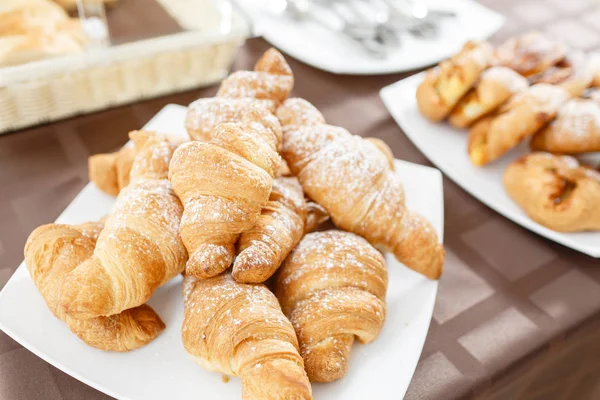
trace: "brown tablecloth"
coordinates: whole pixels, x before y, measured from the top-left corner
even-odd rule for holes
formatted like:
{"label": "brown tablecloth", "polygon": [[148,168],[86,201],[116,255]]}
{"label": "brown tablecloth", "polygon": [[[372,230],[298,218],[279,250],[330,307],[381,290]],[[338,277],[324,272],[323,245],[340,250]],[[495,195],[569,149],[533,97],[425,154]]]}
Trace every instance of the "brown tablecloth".
{"label": "brown tablecloth", "polygon": [[[430,330],[420,362],[406,397],[410,399],[451,399],[469,397],[492,399],[600,399],[600,261],[565,248],[519,227],[480,203],[450,181],[444,179],[447,260]],[[164,105],[170,103],[187,104],[199,97],[214,95],[217,88],[213,87],[134,104],[23,131],[0,138],[0,288],[6,282],[22,259],[22,251],[27,235],[38,225],[53,221],[87,182],[87,156],[113,150],[125,143],[128,131],[140,127]],[[378,89],[409,74],[373,77],[335,76],[290,59],[297,79],[294,95],[307,98],[322,110],[330,123],[343,126],[357,134],[379,137],[388,143],[398,158],[427,165],[431,165],[403,134],[386,111],[378,96]],[[574,47],[588,50],[600,47],[600,10],[589,0],[521,0],[501,1],[486,0],[487,5],[504,12],[508,24],[493,38],[495,42],[533,27],[552,32]],[[49,365],[0,332],[0,400],[33,399],[58,400],[109,398]],[[241,49],[235,68],[248,68],[268,46],[263,40],[251,40]]]}

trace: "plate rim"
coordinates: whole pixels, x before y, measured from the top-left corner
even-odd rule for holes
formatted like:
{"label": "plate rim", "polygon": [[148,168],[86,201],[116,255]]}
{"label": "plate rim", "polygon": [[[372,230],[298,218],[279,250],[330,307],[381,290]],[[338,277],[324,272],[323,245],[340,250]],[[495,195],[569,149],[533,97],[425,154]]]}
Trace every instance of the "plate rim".
{"label": "plate rim", "polygon": [[380,91],[380,97],[386,108],[402,132],[419,150],[433,164],[449,178],[460,187],[487,207],[497,212],[504,217],[526,229],[536,234],[561,245],[595,258],[600,258],[600,246],[594,247],[579,244],[575,241],[565,236],[568,234],[554,231],[534,221],[522,211],[518,214],[506,209],[502,204],[498,204],[498,201],[489,200],[483,191],[470,184],[464,184],[459,175],[449,168],[446,168],[438,162],[437,157],[431,155],[434,153],[422,142],[418,135],[411,129],[406,128],[411,125],[407,123],[401,113],[394,112],[395,108],[392,94],[404,88],[411,88],[416,82],[421,80],[425,73],[424,71],[400,80],[384,87]]}

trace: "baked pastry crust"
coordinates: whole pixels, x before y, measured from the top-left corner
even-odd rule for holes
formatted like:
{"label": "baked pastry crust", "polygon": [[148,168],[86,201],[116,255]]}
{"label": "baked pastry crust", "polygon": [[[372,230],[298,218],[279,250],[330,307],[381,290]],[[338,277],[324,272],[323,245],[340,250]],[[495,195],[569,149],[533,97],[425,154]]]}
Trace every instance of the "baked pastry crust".
{"label": "baked pastry crust", "polygon": [[545,70],[559,62],[566,56],[567,50],[565,45],[557,41],[551,39],[539,32],[535,31],[516,37],[510,38],[496,49],[495,54],[495,64],[505,66],[514,70],[520,74],[526,77],[544,72]]}
{"label": "baked pastry crust", "polygon": [[323,117],[314,106],[305,100],[296,98],[286,100],[276,113],[285,125],[282,153],[292,172],[299,180],[308,196],[327,210],[334,224],[340,228],[365,237],[372,245],[392,251],[397,259],[406,266],[432,279],[438,279],[442,272],[445,253],[430,222],[420,215],[407,209],[401,180],[391,167],[389,156],[385,150],[372,141],[351,134],[343,128],[325,124]]}
{"label": "baked pastry crust", "polygon": [[493,51],[491,45],[486,42],[468,41],[460,52],[452,57],[442,62],[437,66],[427,71],[424,79],[418,87],[416,93],[417,105],[422,115],[433,121],[440,121],[444,119],[467,91],[474,86],[484,69],[488,67],[492,60]]}
{"label": "baked pastry crust", "polygon": [[362,343],[369,343],[376,339],[384,323],[386,307],[385,298],[388,281],[388,274],[383,256],[364,239],[349,232],[331,230],[307,234],[286,260],[277,278],[276,293],[284,312],[290,319],[297,333],[301,353],[309,379],[318,382],[329,382],[343,377],[347,371],[350,352],[355,338]]}
{"label": "baked pastry crust", "polygon": [[29,235],[24,252],[26,265],[31,277],[51,312],[65,323],[71,331],[88,345],[102,350],[123,352],[139,348],[153,340],[166,326],[152,308],[145,304],[108,317],[102,317],[80,320],[72,318],[61,309],[60,304],[64,278],[86,260],[92,256],[98,236],[103,228],[103,224],[98,222],[91,222],[78,225],[50,224],[39,226]]}
{"label": "baked pastry crust", "polygon": [[525,91],[512,97],[509,101],[493,114],[482,119],[472,126],[469,132],[468,145],[468,152],[473,165],[482,166],[495,160],[527,138],[533,135],[555,117],[559,109],[569,98],[569,94],[562,88],[547,84],[536,84]]}
{"label": "baked pastry crust", "polygon": [[547,153],[538,152],[529,154],[514,162],[506,169],[503,180],[505,188],[510,197],[535,221],[555,231],[570,232],[600,230],[600,173],[590,168],[580,165],[576,159],[568,156],[558,156]]}
{"label": "baked pastry crust", "polygon": [[530,143],[531,149],[535,151],[545,151],[553,153],[566,154],[576,154],[600,151],[600,103],[590,99],[572,99],[560,108],[556,119],[541,131],[534,135]]}
{"label": "baked pastry crust", "polygon": [[229,375],[240,376],[242,383],[242,400],[308,400],[312,399],[311,389],[298,348],[298,342],[293,326],[283,313],[275,295],[264,284],[245,284],[234,281],[228,272],[208,279],[198,279],[190,275],[185,276],[183,285],[184,305],[184,319],[181,332],[183,345],[187,353],[203,368]]}
{"label": "baked pastry crust", "polygon": [[573,52],[560,61],[556,64],[550,67],[542,73],[535,76],[530,77],[531,83],[546,83],[556,85],[561,87],[568,91],[572,97],[578,97],[582,95],[588,87],[592,85],[594,79],[594,75],[591,66],[586,55],[582,52]]}
{"label": "baked pastry crust", "polygon": [[465,128],[469,126],[478,119],[492,112],[508,100],[514,94],[524,91],[529,85],[527,79],[516,72],[506,67],[499,66],[487,69],[482,73],[479,81],[476,86],[472,89],[463,97],[452,111],[449,118],[449,123],[454,126],[460,128]]}

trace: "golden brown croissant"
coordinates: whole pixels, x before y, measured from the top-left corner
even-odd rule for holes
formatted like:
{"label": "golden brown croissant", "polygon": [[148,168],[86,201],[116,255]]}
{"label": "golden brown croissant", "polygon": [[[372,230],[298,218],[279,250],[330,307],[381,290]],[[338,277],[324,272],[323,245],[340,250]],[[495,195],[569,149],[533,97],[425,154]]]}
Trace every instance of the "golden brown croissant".
{"label": "golden brown croissant", "polygon": [[307,234],[286,260],[277,277],[276,293],[284,312],[290,319],[297,333],[300,349],[310,381],[327,382],[342,378],[346,374],[350,351],[355,338],[364,344],[375,340],[383,325],[385,317],[385,297],[388,280],[387,270],[383,256],[364,239],[351,233],[339,231],[326,231]]}
{"label": "golden brown croissant", "polygon": [[592,85],[594,77],[589,61],[584,52],[572,52],[555,65],[550,67],[545,71],[535,76],[529,78],[532,83],[546,83],[556,85],[561,87],[569,92],[572,97],[578,97],[582,95],[588,87]]}
{"label": "golden brown croissant", "polygon": [[169,178],[185,209],[181,223],[181,236],[190,255],[185,272],[200,278],[213,276],[222,272],[231,265],[235,252],[235,244],[240,234],[252,228],[261,214],[261,210],[267,203],[273,182],[280,165],[280,157],[277,150],[281,141],[281,128],[276,117],[262,106],[252,105],[246,109],[238,123],[224,123],[215,128],[210,142],[193,141],[182,145],[175,152],[169,170]]}
{"label": "golden brown croissant", "polygon": [[295,177],[285,178],[279,177],[274,181],[269,201],[263,209],[255,225],[249,230],[241,234],[238,244],[239,253],[234,263],[232,275],[236,281],[246,283],[262,283],[272,276],[292,249],[299,242],[303,235],[308,212],[302,188]]}
{"label": "golden brown croissant", "polygon": [[116,197],[120,191],[129,184],[129,175],[135,154],[135,148],[129,145],[123,147],[116,152],[112,153],[97,154],[89,157],[88,161],[89,173],[89,177],[90,181],[94,182],[99,189],[108,194]]}
{"label": "golden brown croissant", "polygon": [[600,230],[600,173],[590,168],[581,166],[576,159],[566,156],[557,156],[540,152],[527,155],[509,165],[504,174],[504,185],[507,192],[510,196],[532,219],[545,226],[556,231],[569,232],[592,230]]}
{"label": "golden brown croissant", "polygon": [[186,117],[186,128],[191,138],[195,140],[209,141],[214,128],[224,122],[237,122],[246,109],[252,105],[262,105],[274,114],[277,105],[288,97],[294,83],[292,71],[282,55],[276,49],[269,49],[257,62],[253,71],[239,71],[224,80],[216,97],[198,99],[189,105]]}
{"label": "golden brown croissant", "polygon": [[552,153],[569,154],[575,154],[600,151],[600,103],[590,99],[572,99],[560,108],[556,119],[552,122],[544,129],[533,136],[530,145],[531,149],[535,151],[547,151]]}
{"label": "golden brown croissant", "polygon": [[[169,137],[166,135],[148,131],[137,130],[128,133],[132,143],[128,143],[116,152],[93,155],[88,159],[89,173],[90,181],[94,182],[99,189],[108,194],[115,196],[125,187],[129,184],[132,166],[137,153],[151,137],[158,136],[162,139],[167,139],[174,148],[183,142],[177,138]],[[137,167],[143,171],[143,164]]]}
{"label": "golden brown croissant", "polygon": [[452,111],[449,117],[449,122],[454,126],[460,128],[465,128],[483,116],[492,112],[504,103],[512,96],[517,93],[524,91],[529,85],[527,79],[507,67],[492,67],[483,72],[477,85],[472,89],[463,97]]}
{"label": "golden brown croissant", "polygon": [[469,41],[464,46],[460,52],[449,59],[442,62],[436,67],[428,70],[422,83],[417,88],[416,97],[418,108],[422,115],[433,121],[440,121],[444,119],[467,91],[474,86],[484,69],[488,67],[492,61],[493,50],[489,43]]}
{"label": "golden brown croissant", "polygon": [[511,38],[497,48],[495,52],[496,64],[508,67],[526,77],[543,72],[563,59],[568,49],[561,43],[553,40],[539,32],[533,31],[517,37]]}
{"label": "golden brown croissant", "polygon": [[[132,170],[138,170],[138,174],[132,174],[132,181],[119,195],[112,211],[107,218],[104,229],[100,235],[94,254],[66,277],[60,306],[72,317],[82,319],[117,314],[124,310],[145,303],[156,289],[182,271],[187,259],[187,253],[179,235],[179,226],[183,209],[167,178],[168,164],[174,148],[165,138],[154,136],[148,140],[136,156]],[[142,172],[140,165],[144,165],[145,173]]]}
{"label": "golden brown croissant", "polygon": [[474,165],[481,166],[494,161],[528,137],[533,135],[555,117],[559,109],[569,98],[569,93],[560,87],[547,84],[535,84],[525,91],[512,97],[509,101],[493,114],[482,119],[472,126],[469,132],[468,145],[468,151],[471,161]]}
{"label": "golden brown croissant", "polygon": [[186,350],[200,366],[208,370],[241,377],[242,383],[242,398],[246,400],[265,400],[312,399],[310,384],[305,372],[302,359],[298,351],[298,344],[295,332],[290,322],[284,315],[275,296],[263,284],[246,284],[235,282],[228,273],[206,279],[200,279],[187,275],[184,280],[184,319],[182,327],[182,340]]}
{"label": "golden brown croissant", "polygon": [[336,226],[364,237],[375,246],[380,246],[393,252],[398,260],[408,267],[433,279],[439,278],[443,267],[444,251],[431,224],[423,217],[406,209],[402,185],[398,176],[390,167],[389,160],[380,149],[371,142],[351,134],[343,128],[323,124],[324,118],[310,103],[301,99],[289,99],[276,111],[285,127],[282,155],[310,198],[325,208]]}
{"label": "golden brown croissant", "polygon": [[101,223],[88,223],[75,226],[56,224],[43,225],[34,230],[29,237],[25,246],[25,261],[32,278],[52,313],[58,318],[64,321],[72,332],[90,346],[109,351],[129,351],[143,346],[155,338],[165,327],[159,316],[148,305],[142,305],[108,317],[101,317],[84,320],[73,319],[63,312],[59,305],[64,277],[81,263],[92,256],[98,236],[103,227]]}

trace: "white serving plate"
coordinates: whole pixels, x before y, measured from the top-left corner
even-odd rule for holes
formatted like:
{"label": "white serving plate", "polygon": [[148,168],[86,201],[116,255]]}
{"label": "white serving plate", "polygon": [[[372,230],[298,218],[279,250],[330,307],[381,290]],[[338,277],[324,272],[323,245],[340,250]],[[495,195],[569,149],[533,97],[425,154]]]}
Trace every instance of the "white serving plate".
{"label": "white serving plate", "polygon": [[[87,346],[70,332],[65,325],[50,313],[29,276],[25,266],[21,264],[0,294],[0,328],[15,340],[46,361],[70,375],[103,392],[119,399],[159,400],[168,399],[241,399],[241,385],[236,377],[226,384],[222,382],[220,374],[205,371],[193,362],[184,350],[180,337],[183,309],[180,276],[156,291],[149,303],[162,317],[167,327],[159,337],[144,348],[127,353],[112,353],[100,351]],[[313,385],[314,399],[397,399],[403,396],[409,384],[420,356],[429,326],[438,286],[437,281],[431,281],[407,269],[388,255],[390,285],[387,296],[388,311],[386,323],[378,339],[370,345],[354,345],[347,377],[335,383]],[[398,173],[403,177],[409,206],[420,212],[432,222],[439,236],[443,236],[443,199],[442,176],[438,170],[397,160]],[[92,184],[88,184],[56,221],[64,223],[79,223],[100,218],[110,210],[115,199],[102,193]],[[146,129],[185,135],[184,125],[185,107],[169,104],[146,125]]]}
{"label": "white serving plate", "polygon": [[504,17],[472,0],[423,0],[422,2],[432,7],[454,11],[458,17],[441,21],[439,35],[434,39],[418,39],[408,35],[401,35],[402,45],[393,49],[386,59],[373,57],[352,40],[342,34],[331,30],[312,20],[298,21],[288,16],[284,11],[286,4],[286,0],[238,0],[237,4],[242,7],[253,23],[255,32],[261,35],[273,45],[289,55],[309,65],[332,73],[370,75],[396,73],[420,68],[437,62],[457,52],[468,39],[486,39],[498,30],[504,22]]}
{"label": "white serving plate", "polygon": [[415,95],[417,87],[423,78],[423,72],[395,83],[382,89],[380,95],[388,110],[407,136],[428,159],[465,190],[491,208],[518,224],[542,236],[573,249],[597,258],[600,258],[600,232],[562,233],[551,230],[530,219],[509,197],[505,192],[502,181],[503,173],[508,165],[521,156],[529,152],[526,142],[506,154],[500,159],[484,167],[477,167],[471,164],[467,152],[467,131],[455,128],[445,123],[434,123],[429,121],[420,114],[417,108]]}

